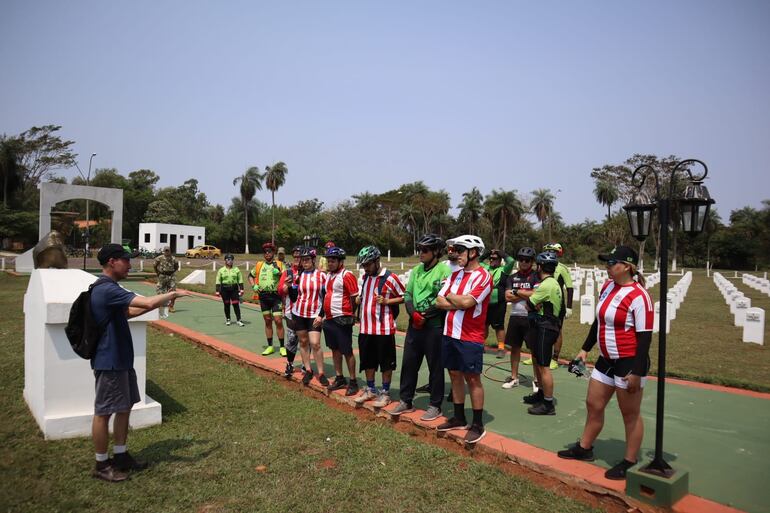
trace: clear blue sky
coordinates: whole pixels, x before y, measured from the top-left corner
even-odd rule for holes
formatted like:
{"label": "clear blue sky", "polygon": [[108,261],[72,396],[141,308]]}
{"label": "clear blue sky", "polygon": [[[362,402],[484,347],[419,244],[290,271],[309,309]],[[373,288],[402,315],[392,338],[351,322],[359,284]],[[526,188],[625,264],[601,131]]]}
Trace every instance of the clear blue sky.
{"label": "clear blue sky", "polygon": [[[151,1],[113,2],[4,0],[0,7],[0,133],[16,134],[36,124],[61,124],[61,136],[74,140],[84,172],[91,152],[96,152],[95,167],[115,167],[123,174],[146,167],[160,174],[162,186],[179,184],[194,176],[211,201],[228,206],[236,192],[231,180],[253,164],[261,168],[282,159],[289,167],[288,183],[276,196],[284,205],[315,196],[330,205],[363,191],[380,192],[417,179],[451,193],[453,207],[473,185],[486,194],[493,188],[517,189],[522,194],[543,186],[559,191],[556,206],[567,222],[601,218],[604,211],[592,198],[591,167],[620,163],[635,152],[701,158],[711,167],[708,185],[724,218],[733,209],[770,199],[770,19],[770,1],[599,1],[579,2],[319,1],[251,2]],[[267,190],[257,197],[269,202]],[[61,173],[71,179],[75,169]]]}

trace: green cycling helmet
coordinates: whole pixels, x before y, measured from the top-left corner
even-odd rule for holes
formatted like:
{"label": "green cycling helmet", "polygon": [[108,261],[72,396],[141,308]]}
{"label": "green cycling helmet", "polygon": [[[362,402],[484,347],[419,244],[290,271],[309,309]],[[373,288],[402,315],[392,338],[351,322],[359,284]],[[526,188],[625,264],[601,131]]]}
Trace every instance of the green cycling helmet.
{"label": "green cycling helmet", "polygon": [[381,256],[381,251],[375,246],[371,245],[367,246],[360,250],[357,256],[357,263],[362,265],[371,262],[380,258]]}

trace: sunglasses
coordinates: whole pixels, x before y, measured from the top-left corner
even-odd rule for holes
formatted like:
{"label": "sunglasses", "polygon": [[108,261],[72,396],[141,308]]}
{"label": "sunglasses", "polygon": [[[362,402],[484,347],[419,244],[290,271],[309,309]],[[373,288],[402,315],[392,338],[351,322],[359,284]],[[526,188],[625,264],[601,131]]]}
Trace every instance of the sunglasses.
{"label": "sunglasses", "polygon": [[433,251],[431,248],[419,247],[418,250],[421,253],[429,253]]}
{"label": "sunglasses", "polygon": [[533,260],[529,258],[520,258],[519,257],[518,262],[523,263],[531,263]]}
{"label": "sunglasses", "polygon": [[462,246],[458,246],[457,245],[453,246],[454,253],[462,253],[468,251],[468,248]]}
{"label": "sunglasses", "polygon": [[610,259],[612,260],[607,260],[606,265],[608,267],[610,267],[615,265],[620,262],[618,260]]}

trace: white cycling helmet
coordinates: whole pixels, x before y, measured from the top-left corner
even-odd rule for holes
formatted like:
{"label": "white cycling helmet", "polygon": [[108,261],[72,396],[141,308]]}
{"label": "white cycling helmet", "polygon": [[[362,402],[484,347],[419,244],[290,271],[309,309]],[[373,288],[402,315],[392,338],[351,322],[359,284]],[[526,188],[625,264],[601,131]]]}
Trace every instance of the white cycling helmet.
{"label": "white cycling helmet", "polygon": [[477,249],[479,254],[484,253],[485,247],[483,240],[479,237],[474,235],[461,235],[461,236],[450,239],[446,241],[447,246],[451,246],[458,245],[469,249],[473,248]]}

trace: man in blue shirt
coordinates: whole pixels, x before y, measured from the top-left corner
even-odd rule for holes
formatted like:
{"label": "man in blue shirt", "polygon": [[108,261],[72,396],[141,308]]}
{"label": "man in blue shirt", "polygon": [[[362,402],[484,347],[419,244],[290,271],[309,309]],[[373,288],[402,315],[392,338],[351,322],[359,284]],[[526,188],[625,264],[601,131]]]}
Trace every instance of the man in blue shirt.
{"label": "man in blue shirt", "polygon": [[[188,291],[178,290],[150,297],[140,296],[119,286],[117,282],[126,278],[131,267],[130,260],[131,256],[120,244],[106,244],[99,252],[97,257],[103,268],[103,275],[99,277],[91,292],[91,309],[95,321],[101,325],[106,324],[104,333],[99,341],[91,364],[96,380],[96,394],[92,433],[95,448],[96,464],[92,473],[93,477],[112,482],[127,480],[129,470],[141,470],[148,465],[136,461],[127,451],[126,444],[131,407],[140,400],[134,364],[134,350],[128,320],[166,304],[177,298],[191,295]],[[108,458],[109,418],[115,414],[113,429],[114,446],[112,459]]]}

